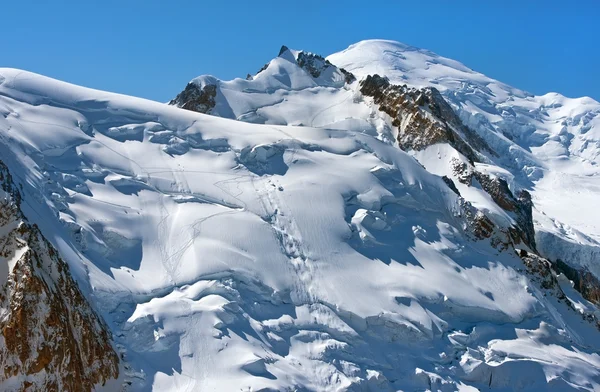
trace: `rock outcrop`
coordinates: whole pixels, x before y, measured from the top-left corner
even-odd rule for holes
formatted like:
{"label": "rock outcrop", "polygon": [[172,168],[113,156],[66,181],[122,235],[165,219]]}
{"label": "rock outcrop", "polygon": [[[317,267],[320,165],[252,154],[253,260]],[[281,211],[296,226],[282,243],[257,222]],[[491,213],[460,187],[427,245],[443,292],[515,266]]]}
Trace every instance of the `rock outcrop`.
{"label": "rock outcrop", "polygon": [[571,266],[559,259],[554,264],[556,270],[565,275],[568,279],[572,281],[575,289],[582,294],[583,297],[589,301],[595,303],[596,305],[600,305],[600,280],[591,272],[585,268],[575,268]]}
{"label": "rock outcrop", "polygon": [[518,243],[522,242],[528,246],[531,250],[536,251],[535,234],[533,219],[532,214],[533,205],[530,194],[525,190],[520,190],[516,197],[510,190],[507,183],[504,179],[491,176],[478,171],[471,165],[453,158],[452,165],[452,169],[456,178],[464,184],[472,186],[476,183],[487,193],[491,196],[495,203],[510,214],[514,219],[516,224],[510,231],[513,242]]}
{"label": "rock outcrop", "polygon": [[[525,265],[529,276],[532,280],[539,284],[541,288],[558,299],[558,301],[563,301],[574,310],[574,306],[565,294],[558,281],[558,274],[562,273],[568,278],[573,281],[572,277],[565,273],[565,268],[570,269],[566,264],[560,262],[554,263],[537,255],[522,250],[518,252]],[[600,329],[600,321],[595,314],[581,311],[580,313],[583,319],[591,323]],[[577,284],[580,283],[575,281],[575,288],[586,298],[584,294],[585,290],[578,289]]]}
{"label": "rock outcrop", "polygon": [[481,161],[481,152],[486,152],[494,156],[496,154],[479,135],[464,125],[450,106],[441,95],[437,89],[431,87],[420,89],[410,88],[405,85],[392,85],[387,78],[376,75],[368,75],[360,84],[360,92],[365,96],[373,97],[375,104],[379,105],[379,110],[384,112],[392,118],[392,125],[398,128],[397,142],[402,150],[422,150],[431,145],[439,143],[448,143],[472,162]]}
{"label": "rock outcrop", "polygon": [[0,179],[2,186],[0,201],[0,255],[2,264],[0,270],[0,353],[0,390],[52,391],[89,391],[119,376],[119,359],[111,344],[111,337],[105,324],[89,304],[72,277],[68,266],[61,258],[54,247],[45,239],[36,225],[29,224],[20,211],[21,197],[6,167],[0,162]]}
{"label": "rock outcrop", "polygon": [[[336,67],[323,57],[319,55],[307,52],[302,51],[299,52],[296,60],[299,66],[308,72],[313,78],[318,78],[327,68]],[[344,74],[345,78],[345,82],[349,84],[356,80],[353,74],[347,71],[342,68],[338,69]]]}
{"label": "rock outcrop", "polygon": [[466,232],[470,232],[476,239],[480,240],[488,238],[492,239],[492,243],[495,247],[499,243],[504,243],[505,241],[497,237],[493,237],[496,228],[493,222],[481,211],[472,206],[470,203],[461,198],[461,205],[462,213],[464,216],[466,225],[464,228]]}
{"label": "rock outcrop", "polygon": [[182,92],[178,94],[175,98],[169,102],[170,105],[174,105],[184,109],[198,112],[206,114],[210,114],[211,110],[215,107],[216,102],[215,100],[217,93],[217,86],[213,84],[209,84],[202,86],[192,82],[190,82]]}
{"label": "rock outcrop", "polygon": [[[514,217],[516,224],[507,234],[511,237],[511,241],[517,243],[523,242],[532,250],[536,249],[535,244],[531,197],[527,191],[523,190],[515,197],[504,180],[481,173],[475,170],[473,163],[484,160],[484,154],[497,155],[482,138],[463,123],[450,106],[435,88],[416,89],[398,85],[392,85],[387,79],[377,75],[372,75],[361,81],[360,90],[363,95],[372,97],[380,110],[392,117],[392,125],[398,128],[397,142],[403,150],[422,150],[436,143],[448,143],[468,159],[469,163],[456,160],[452,169],[456,178],[462,183],[471,186],[477,181],[499,206],[508,212]],[[475,226],[476,238],[490,238],[494,225],[488,218],[479,214],[472,214],[471,220]],[[455,193],[460,194],[450,179],[446,177],[446,182]]]}

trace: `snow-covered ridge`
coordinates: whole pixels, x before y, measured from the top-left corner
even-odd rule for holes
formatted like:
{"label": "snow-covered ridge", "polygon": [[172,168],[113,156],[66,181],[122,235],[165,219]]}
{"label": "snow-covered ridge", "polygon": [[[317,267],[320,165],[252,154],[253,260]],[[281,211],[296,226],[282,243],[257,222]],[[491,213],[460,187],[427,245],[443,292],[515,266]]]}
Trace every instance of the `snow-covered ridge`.
{"label": "snow-covered ridge", "polygon": [[[255,75],[250,75],[245,79],[240,78],[229,81],[221,81],[213,76],[205,75],[193,79],[180,94],[171,101],[172,105],[200,112],[247,122],[284,125],[325,126],[331,128],[348,129],[347,119],[353,117],[353,110],[361,109],[362,117],[367,118],[369,113],[358,105],[352,105],[352,91],[347,87],[355,81],[354,76],[345,70],[337,67],[321,56],[309,52],[293,50],[283,46],[277,56],[269,62]],[[367,121],[362,119],[360,124],[356,124],[355,128],[360,129]],[[336,112],[336,107],[342,111]],[[340,105],[337,101],[344,103]]]}
{"label": "snow-covered ridge", "polygon": [[[229,90],[244,106],[281,93],[282,103],[255,107],[245,118],[262,115],[263,125],[205,115],[154,102],[81,88],[25,72],[0,68],[0,152],[19,186],[23,187],[24,212],[54,244],[82,285],[93,288],[90,296],[108,324],[123,355],[129,388],[133,390],[460,390],[595,390],[600,388],[599,332],[594,322],[595,306],[581,297],[561,275],[554,274],[545,260],[525,252],[516,253],[507,231],[515,220],[472,180],[470,185],[454,180],[454,191],[442,176],[453,176],[449,162],[467,160],[449,144],[435,144],[419,151],[404,152],[396,146],[393,124],[371,101],[355,91],[359,84],[256,91]],[[265,86],[280,83],[289,69],[305,78],[307,73],[289,61],[276,59],[272,75],[263,70]],[[474,169],[503,179],[517,190],[521,178],[491,162],[473,162]]]}
{"label": "snow-covered ridge", "polygon": [[[599,174],[600,138],[600,103],[586,97],[573,99],[554,93],[536,96],[490,78],[458,62],[428,51],[392,41],[367,39],[325,59],[364,81],[367,76],[380,75],[399,88],[427,89],[436,88],[457,113],[463,124],[484,140],[473,153],[454,145],[472,161],[477,152],[488,156],[478,168],[506,180],[514,194],[525,188],[532,194],[537,237],[559,238],[566,246],[553,246],[551,241],[540,241],[542,254],[555,259],[560,258],[579,268],[589,270],[600,278],[600,265],[593,260],[600,249],[600,216],[596,209],[591,207],[600,188]],[[231,90],[218,102],[229,103],[247,108],[222,115],[219,110],[210,113],[249,122],[303,125],[350,130],[372,135],[388,143],[398,142],[404,149],[398,119],[388,116],[390,106],[380,105],[359,92],[360,83],[348,84],[341,88],[311,89],[308,95],[305,90],[281,89],[277,85],[278,76],[267,72],[263,80],[267,88],[253,89],[251,93],[233,82],[227,82]],[[439,164],[421,155],[420,161],[429,169]],[[285,50],[292,63],[300,51]],[[407,123],[414,122],[414,113],[406,111]],[[449,175],[443,169],[436,174]],[[577,258],[568,249],[576,249]],[[282,99],[272,100],[277,95]]]}

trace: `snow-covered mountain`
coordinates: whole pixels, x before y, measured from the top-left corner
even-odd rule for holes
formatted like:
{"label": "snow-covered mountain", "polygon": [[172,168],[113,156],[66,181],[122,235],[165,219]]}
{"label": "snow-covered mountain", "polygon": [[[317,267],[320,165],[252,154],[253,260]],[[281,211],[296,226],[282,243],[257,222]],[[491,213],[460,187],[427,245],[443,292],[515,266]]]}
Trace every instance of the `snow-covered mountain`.
{"label": "snow-covered mountain", "polygon": [[[599,104],[589,99],[571,100],[555,94],[538,97],[513,89],[430,52],[387,41],[364,41],[327,58],[285,48],[256,75],[227,82],[206,75],[195,79],[169,105],[79,87],[23,71],[0,68],[0,158],[11,173],[10,189],[17,189],[19,203],[8,201],[18,218],[37,225],[51,252],[69,265],[68,275],[79,284],[88,321],[72,327],[75,335],[91,326],[112,333],[113,350],[119,353],[120,369],[92,378],[98,389],[177,391],[283,390],[316,391],[599,390],[600,386],[600,336],[595,291],[600,268],[595,258],[600,232],[595,230],[593,215]],[[17,390],[43,378],[48,367],[19,368],[15,374],[0,376],[0,389]],[[4,256],[3,294],[16,275],[13,252]],[[0,323],[20,317],[2,302]],[[31,350],[16,362],[38,363],[39,352]],[[35,329],[43,336],[51,328],[40,322]],[[7,353],[7,344],[0,340],[0,359]],[[47,282],[60,281],[60,277],[48,273]],[[65,296],[59,284],[51,291]]]}

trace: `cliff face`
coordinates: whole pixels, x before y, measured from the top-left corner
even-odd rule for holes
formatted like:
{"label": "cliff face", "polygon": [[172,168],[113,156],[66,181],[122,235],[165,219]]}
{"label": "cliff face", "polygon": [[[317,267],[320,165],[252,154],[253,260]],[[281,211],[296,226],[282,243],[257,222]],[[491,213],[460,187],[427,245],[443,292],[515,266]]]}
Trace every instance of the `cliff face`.
{"label": "cliff face", "polygon": [[489,194],[495,203],[510,214],[514,218],[516,225],[512,227],[509,234],[515,244],[523,243],[532,250],[536,252],[535,233],[532,214],[533,204],[529,193],[525,190],[519,191],[516,197],[509,188],[506,181],[477,171],[472,165],[454,159],[452,169],[457,179],[462,183],[469,186],[479,185],[485,192]]}
{"label": "cliff face", "polygon": [[110,335],[104,323],[91,307],[70,274],[68,266],[49,242],[42,235],[36,225],[29,225],[20,211],[20,196],[5,166],[0,163],[0,178],[2,185],[0,204],[0,281],[0,366],[0,390],[52,391],[90,391],[97,385],[102,385],[109,380],[117,378],[119,373],[119,361],[110,341]]}

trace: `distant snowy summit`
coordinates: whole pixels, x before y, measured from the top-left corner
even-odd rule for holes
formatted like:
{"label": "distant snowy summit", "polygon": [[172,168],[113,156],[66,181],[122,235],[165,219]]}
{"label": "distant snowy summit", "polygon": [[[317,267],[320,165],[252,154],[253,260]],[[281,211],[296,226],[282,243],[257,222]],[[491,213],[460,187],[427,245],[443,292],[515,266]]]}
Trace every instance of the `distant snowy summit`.
{"label": "distant snowy summit", "polygon": [[[341,88],[346,84],[356,81],[353,75],[341,68],[335,66],[321,56],[308,52],[292,50],[282,45],[278,56],[266,64],[254,75],[248,74],[245,80],[237,79],[227,82],[222,81],[212,76],[201,76],[192,80],[186,87],[170,104],[186,109],[227,118],[235,118],[250,122],[261,122],[261,117],[255,112],[262,106],[270,106],[281,102],[291,93],[321,87]],[[263,94],[261,102],[254,102],[259,94]],[[272,97],[265,97],[268,93]]]}

